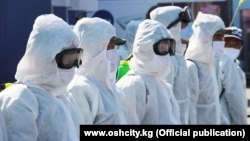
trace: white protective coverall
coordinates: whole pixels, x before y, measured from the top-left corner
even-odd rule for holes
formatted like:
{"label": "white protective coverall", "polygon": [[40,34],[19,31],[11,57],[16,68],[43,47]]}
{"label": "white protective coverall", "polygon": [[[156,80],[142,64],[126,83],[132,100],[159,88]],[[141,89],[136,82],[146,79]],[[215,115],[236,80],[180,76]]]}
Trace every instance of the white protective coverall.
{"label": "white protective coverall", "polygon": [[118,46],[117,51],[119,55],[121,61],[122,60],[126,60],[132,52],[132,49],[134,41],[135,36],[138,26],[141,21],[142,20],[131,20],[126,26],[124,33],[124,37],[122,37],[126,39],[126,43],[123,45]]}
{"label": "white protective coverall", "polygon": [[246,82],[246,75],[242,68],[240,66],[240,62],[237,58],[236,60],[234,60],[236,67],[240,76],[240,79],[243,85],[242,85],[244,90],[245,96],[246,94],[247,85]]}
{"label": "white protective coverall", "polygon": [[[83,124],[125,124],[125,117],[121,108],[122,103],[119,99],[119,93],[116,89],[115,82],[116,81],[110,80],[111,70],[116,71],[116,68],[111,69],[111,61],[108,60],[106,56],[108,44],[112,36],[115,36],[115,28],[107,21],[103,19],[97,17],[91,18],[86,17],[81,19],[76,23],[74,27],[74,31],[78,36],[80,40],[80,46],[83,50],[82,60],[82,64],[73,79],[68,88],[71,98],[75,100],[80,108],[81,114],[84,120]],[[115,76],[111,77],[115,80]]]}
{"label": "white protective coverall", "polygon": [[196,125],[198,121],[197,120],[197,104],[199,97],[199,82],[198,69],[195,64],[195,63],[191,61],[187,61],[187,65],[189,77],[188,76],[189,84],[188,82],[189,88],[190,99],[189,112],[189,124],[194,125]]}
{"label": "white protective coverall", "polygon": [[[189,108],[189,119],[188,124],[197,124],[197,119],[196,114],[197,116],[196,110],[196,106],[198,98],[198,94],[197,96],[199,90],[198,85],[198,75],[197,77],[198,71],[196,66],[195,65],[193,61],[187,60],[186,65],[187,63],[188,72],[188,76],[189,94],[190,101]],[[189,42],[189,40],[193,32],[192,25],[192,23],[188,23],[188,24],[183,30],[182,28],[181,35],[181,39],[185,41]],[[187,47],[187,44],[186,45]]]}
{"label": "white protective coverall", "polygon": [[56,54],[66,49],[78,46],[78,39],[68,24],[60,18],[52,14],[45,14],[37,17],[34,22],[33,29],[30,34],[27,44],[25,53],[18,64],[15,76],[17,81],[10,87],[4,90],[0,94],[0,105],[3,112],[6,123],[8,137],[8,141],[78,141],[79,139],[79,116],[73,113],[77,109],[72,109],[75,107],[68,100],[66,96],[66,86],[59,74],[57,64],[55,60]]}
{"label": "white protective coverall", "polygon": [[[192,26],[193,30],[193,33],[190,38],[188,47],[185,54],[185,58],[193,61],[194,66],[189,64],[189,69],[195,69],[197,66],[197,70],[193,70],[195,76],[190,76],[194,79],[200,79],[193,82],[198,82],[198,84],[194,85],[190,88],[192,92],[198,92],[197,94],[193,93],[189,95],[196,97],[190,99],[195,101],[191,102],[195,106],[197,111],[193,113],[193,117],[197,119],[197,124],[221,124],[220,104],[219,99],[219,94],[216,77],[214,65],[215,55],[215,51],[213,50],[212,43],[213,37],[216,31],[225,28],[224,23],[221,18],[215,15],[207,14],[201,13],[203,12],[199,12]],[[199,74],[195,74],[196,71]],[[199,90],[196,89],[199,88]]]}
{"label": "white protective coverall", "polygon": [[[167,77],[166,78],[167,81],[172,85],[174,94],[179,104],[180,108],[180,115],[182,124],[188,124],[189,114],[189,96],[188,77],[188,73],[186,61],[184,57],[184,52],[186,48],[186,45],[182,44],[181,41],[181,22],[180,22],[176,24],[176,25],[169,29],[173,36],[176,41],[176,49],[175,56],[172,56],[172,66],[171,71]],[[180,13],[182,9],[180,7],[176,6],[165,6],[161,7],[158,7],[151,11],[150,14],[150,18],[154,20],[158,21],[164,25],[166,27],[173,21],[178,18],[179,14]]]}
{"label": "white protective coverall", "polygon": [[156,21],[147,19],[140,23],[135,37],[135,41],[133,47],[133,56],[129,63],[131,70],[117,82],[117,85],[120,90],[124,92],[123,98],[127,107],[127,114],[128,124],[180,124],[180,119],[179,106],[173,94],[171,86],[166,82],[165,78],[170,70],[171,57],[168,54],[164,56],[160,56],[155,54],[153,50],[153,44],[161,39],[166,38],[172,38],[171,34],[163,25]]}
{"label": "white protective coverall", "polygon": [[222,116],[221,120],[222,124],[247,124],[247,106],[246,89],[243,84],[241,79],[236,65],[232,59],[228,56],[224,54],[218,58],[216,58],[215,63],[216,72],[218,81],[218,86],[220,94],[220,99]]}
{"label": "white protective coverall", "polygon": [[7,131],[5,122],[4,117],[1,110],[0,111],[0,140],[3,141],[7,141]]}

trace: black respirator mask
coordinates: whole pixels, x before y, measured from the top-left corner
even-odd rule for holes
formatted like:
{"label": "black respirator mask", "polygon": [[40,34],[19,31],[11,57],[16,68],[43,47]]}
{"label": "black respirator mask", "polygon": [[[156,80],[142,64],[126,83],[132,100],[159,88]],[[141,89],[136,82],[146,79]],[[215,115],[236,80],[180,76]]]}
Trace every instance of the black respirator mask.
{"label": "black respirator mask", "polygon": [[178,18],[172,22],[167,26],[167,29],[169,29],[174,26],[179,22],[189,23],[189,22],[193,21],[193,17],[191,13],[190,8],[187,6],[185,6],[179,14]]}

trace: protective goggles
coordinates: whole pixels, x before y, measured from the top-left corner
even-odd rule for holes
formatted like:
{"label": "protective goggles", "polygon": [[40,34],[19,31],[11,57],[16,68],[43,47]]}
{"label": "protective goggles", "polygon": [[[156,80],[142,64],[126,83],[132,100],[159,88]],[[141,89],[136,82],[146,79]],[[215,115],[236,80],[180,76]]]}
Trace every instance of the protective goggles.
{"label": "protective goggles", "polygon": [[156,54],[161,56],[166,55],[169,53],[170,55],[171,56],[175,54],[176,43],[174,39],[170,38],[164,38],[166,39],[162,39],[157,42],[153,45],[153,49],[155,53]]}
{"label": "protective goggles", "polygon": [[78,68],[81,64],[82,63],[81,61],[81,57],[83,50],[80,48],[70,48],[72,49],[68,49],[64,50],[56,55],[55,59],[57,63],[57,66],[60,68],[65,69],[69,69],[75,66]]}
{"label": "protective goggles", "polygon": [[185,6],[179,14],[178,18],[169,24],[167,27],[169,29],[174,26],[179,22],[182,21],[180,22],[188,23],[192,21],[193,21],[193,17],[191,13],[190,8],[187,6]]}

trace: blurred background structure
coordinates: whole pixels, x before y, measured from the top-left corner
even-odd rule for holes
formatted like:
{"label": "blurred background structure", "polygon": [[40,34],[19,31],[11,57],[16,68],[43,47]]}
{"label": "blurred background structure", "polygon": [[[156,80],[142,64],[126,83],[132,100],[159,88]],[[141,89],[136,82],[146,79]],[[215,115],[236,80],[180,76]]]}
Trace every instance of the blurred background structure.
{"label": "blurred background structure", "polygon": [[157,6],[170,5],[176,5],[184,7],[184,6],[189,4],[195,17],[198,11],[215,14],[221,16],[227,27],[231,23],[232,25],[240,27],[243,29],[244,39],[244,49],[239,57],[242,67],[248,76],[250,76],[250,21],[250,0],[44,0],[40,1],[28,0],[23,1],[11,0],[0,0],[0,58],[1,62],[0,73],[0,83],[12,82],[15,81],[14,75],[15,73],[17,64],[24,52],[30,31],[32,30],[32,26],[35,19],[38,15],[43,14],[53,13],[62,18],[73,26],[77,20],[82,17],[101,17],[111,22],[117,28],[117,35],[123,36],[123,32],[126,25],[130,20],[144,19],[147,18],[149,11]]}

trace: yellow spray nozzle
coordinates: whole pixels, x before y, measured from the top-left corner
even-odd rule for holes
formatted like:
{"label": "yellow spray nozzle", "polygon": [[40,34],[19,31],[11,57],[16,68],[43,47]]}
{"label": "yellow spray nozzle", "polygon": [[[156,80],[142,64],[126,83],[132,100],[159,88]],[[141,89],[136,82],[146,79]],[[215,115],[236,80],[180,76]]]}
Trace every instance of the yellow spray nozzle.
{"label": "yellow spray nozzle", "polygon": [[123,60],[121,60],[120,63],[120,65],[128,65],[129,61]]}
{"label": "yellow spray nozzle", "polygon": [[10,82],[7,83],[5,83],[5,88],[7,88],[11,86],[12,85],[14,84]]}

